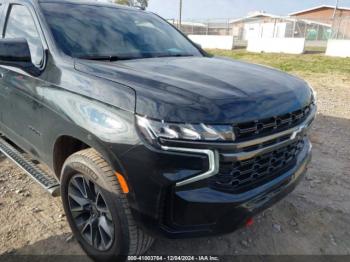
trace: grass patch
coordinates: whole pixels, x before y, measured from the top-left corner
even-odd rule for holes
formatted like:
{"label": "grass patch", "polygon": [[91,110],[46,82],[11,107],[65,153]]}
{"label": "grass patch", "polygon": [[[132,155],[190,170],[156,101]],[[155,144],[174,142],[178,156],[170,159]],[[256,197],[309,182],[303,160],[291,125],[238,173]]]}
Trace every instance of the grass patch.
{"label": "grass patch", "polygon": [[297,55],[279,54],[257,53],[250,53],[244,50],[234,50],[230,51],[222,50],[206,50],[211,54],[219,56],[223,56],[255,63],[260,64],[271,66],[287,72],[317,73],[331,73],[350,74],[350,58],[338,58],[328,57],[324,55],[320,54],[309,54]]}
{"label": "grass patch", "polygon": [[305,49],[305,53],[314,53],[325,54],[326,52],[327,47],[318,47],[306,46]]}

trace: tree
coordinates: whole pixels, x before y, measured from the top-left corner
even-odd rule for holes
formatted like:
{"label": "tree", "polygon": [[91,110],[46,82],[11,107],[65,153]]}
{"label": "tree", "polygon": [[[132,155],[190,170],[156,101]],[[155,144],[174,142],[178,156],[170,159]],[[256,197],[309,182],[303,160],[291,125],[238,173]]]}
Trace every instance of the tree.
{"label": "tree", "polygon": [[119,4],[131,6],[138,6],[145,9],[146,8],[148,7],[148,0],[115,0],[116,3]]}

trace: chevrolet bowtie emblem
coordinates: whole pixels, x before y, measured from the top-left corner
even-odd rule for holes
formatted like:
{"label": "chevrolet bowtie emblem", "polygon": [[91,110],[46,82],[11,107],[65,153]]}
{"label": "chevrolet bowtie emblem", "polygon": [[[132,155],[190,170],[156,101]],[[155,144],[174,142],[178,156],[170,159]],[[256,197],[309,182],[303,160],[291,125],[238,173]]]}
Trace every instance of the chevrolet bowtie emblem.
{"label": "chevrolet bowtie emblem", "polygon": [[304,127],[300,126],[302,127],[300,127],[295,131],[293,132],[290,138],[292,140],[294,140],[298,135],[299,134],[303,131]]}

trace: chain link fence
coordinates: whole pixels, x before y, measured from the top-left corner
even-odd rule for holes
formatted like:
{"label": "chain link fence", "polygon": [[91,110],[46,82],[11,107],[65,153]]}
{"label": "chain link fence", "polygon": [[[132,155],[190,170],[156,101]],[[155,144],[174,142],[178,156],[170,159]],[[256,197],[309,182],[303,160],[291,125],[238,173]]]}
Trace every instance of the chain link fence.
{"label": "chain link fence", "polygon": [[350,17],[337,17],[334,19],[322,19],[311,17],[308,18],[267,16],[261,15],[262,16],[234,19],[222,19],[200,20],[186,20],[179,24],[177,20],[173,19],[167,20],[188,35],[221,35],[232,36],[236,42],[245,45],[248,40],[252,38],[262,37],[285,38],[306,38],[307,45],[322,46],[326,46],[328,39],[350,39]]}
{"label": "chain link fence", "polygon": [[332,27],[332,31],[331,38],[334,39],[339,39],[350,40],[350,16],[346,16],[348,17],[339,17],[333,20]]}

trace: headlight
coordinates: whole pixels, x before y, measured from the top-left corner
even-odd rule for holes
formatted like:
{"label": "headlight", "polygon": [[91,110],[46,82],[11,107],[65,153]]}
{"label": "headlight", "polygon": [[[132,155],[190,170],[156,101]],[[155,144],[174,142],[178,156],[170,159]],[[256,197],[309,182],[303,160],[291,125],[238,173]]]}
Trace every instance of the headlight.
{"label": "headlight", "polygon": [[145,117],[136,116],[137,124],[143,133],[152,139],[163,138],[163,139],[176,140],[199,141],[207,141],[212,142],[216,141],[221,142],[232,142],[235,140],[235,136],[232,125],[218,125],[196,124],[169,123],[162,121],[151,120]]}

